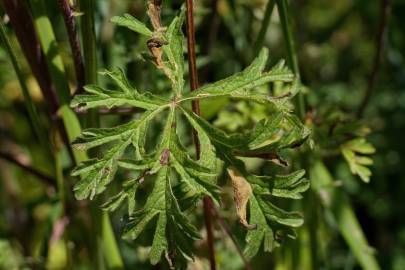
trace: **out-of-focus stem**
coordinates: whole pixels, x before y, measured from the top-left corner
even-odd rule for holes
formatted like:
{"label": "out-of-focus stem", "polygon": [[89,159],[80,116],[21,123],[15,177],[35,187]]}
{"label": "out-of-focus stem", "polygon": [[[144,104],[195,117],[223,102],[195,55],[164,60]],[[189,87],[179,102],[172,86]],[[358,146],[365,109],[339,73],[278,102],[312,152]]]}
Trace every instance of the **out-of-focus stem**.
{"label": "out-of-focus stem", "polygon": [[[287,0],[276,0],[282,28],[284,38],[287,48],[288,58],[288,62],[290,67],[297,78],[300,82],[300,73],[299,69],[298,60],[295,44],[291,27],[290,17]],[[305,103],[303,94],[299,91],[296,104],[297,110],[298,115],[303,118],[305,114]]]}
{"label": "out-of-focus stem", "polygon": [[254,56],[256,56],[259,52],[263,45],[265,36],[267,32],[270,23],[271,15],[273,11],[275,4],[275,0],[268,0],[265,11],[263,20],[262,21],[260,30],[256,41],[254,47]]}
{"label": "out-of-focus stem", "polygon": [[216,205],[212,205],[212,211],[214,214],[214,216],[217,220],[224,231],[228,236],[231,240],[235,247],[238,253],[245,265],[245,269],[248,270],[252,270],[252,269],[248,261],[244,255],[243,252],[231,230],[231,229],[224,219],[220,216],[219,210],[214,206]]}
{"label": "out-of-focus stem", "polygon": [[[85,76],[85,84],[97,84],[97,55],[96,38],[94,17],[95,11],[95,0],[79,0],[80,12],[84,14],[80,17],[81,31],[81,38],[83,49],[84,62]],[[99,124],[99,118],[97,112],[94,110],[90,110],[90,111],[86,118],[86,126],[97,127]]]}
{"label": "out-of-focus stem", "polygon": [[357,117],[361,118],[369,102],[376,84],[381,63],[382,56],[384,47],[384,38],[388,20],[391,8],[390,0],[381,0],[380,20],[379,27],[375,42],[375,51],[374,60],[371,72],[369,78],[366,90],[362,101],[357,112]]}
{"label": "out-of-focus stem", "polygon": [[59,107],[59,103],[55,89],[53,86],[49,71],[46,63],[46,59],[41,47],[39,40],[34,27],[32,16],[24,2],[20,0],[2,0],[3,6],[10,20],[12,26],[23,52],[40,87],[43,95],[46,100],[50,110],[52,117],[55,117]]}
{"label": "out-of-focus stem", "polygon": [[95,4],[94,0],[80,0],[80,10],[83,14],[81,17],[81,32],[83,51],[84,55],[85,71],[85,78],[86,84],[91,83],[97,83],[97,56],[96,39],[94,19]]}
{"label": "out-of-focus stem", "polygon": [[78,37],[77,32],[75,20],[72,10],[67,0],[58,0],[59,6],[61,10],[65,23],[73,58],[76,77],[77,83],[77,88],[75,93],[79,93],[83,91],[83,87],[85,83],[85,74],[83,61],[82,54]]}
{"label": "out-of-focus stem", "polygon": [[[94,15],[95,15],[95,0],[79,0],[80,11],[84,14],[81,17],[81,33],[84,57],[85,73],[85,84],[97,84],[97,54],[96,39]],[[92,205],[93,222],[96,222],[97,233],[97,245],[101,245],[101,249],[102,253],[98,252],[100,267],[104,267],[102,258],[103,256],[109,269],[123,269],[124,265],[120,253],[110,221],[109,216],[107,212],[100,212],[97,205]],[[99,116],[97,110],[90,110],[87,116],[86,123],[88,126],[95,127],[99,126]]]}
{"label": "out-of-focus stem", "polygon": [[47,149],[49,145],[46,142],[47,133],[41,122],[39,117],[35,106],[32,100],[22,72],[12,45],[8,38],[2,21],[0,19],[0,36],[6,50],[6,51],[10,58],[13,66],[21,87],[24,98],[24,102],[27,109],[28,113],[31,123],[31,125],[37,138],[45,149]]}

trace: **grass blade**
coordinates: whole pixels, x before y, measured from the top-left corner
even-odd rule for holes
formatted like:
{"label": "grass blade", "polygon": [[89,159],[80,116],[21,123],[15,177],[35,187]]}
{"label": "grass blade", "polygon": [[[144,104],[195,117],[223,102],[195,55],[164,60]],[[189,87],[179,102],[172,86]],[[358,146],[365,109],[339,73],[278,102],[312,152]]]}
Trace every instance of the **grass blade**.
{"label": "grass blade", "polygon": [[[283,34],[287,49],[288,57],[288,61],[289,65],[293,72],[297,77],[300,81],[300,73],[299,69],[297,53],[295,47],[295,43],[292,32],[290,18],[290,13],[289,13],[287,0],[277,0],[277,6],[280,18]],[[305,114],[305,103],[303,95],[300,91],[297,98],[298,98],[296,105],[297,107],[297,112],[301,119]]]}
{"label": "grass blade", "polygon": [[47,132],[45,132],[45,129],[41,122],[37,112],[37,110],[33,102],[31,97],[23,75],[15,53],[6,33],[5,27],[2,21],[0,19],[0,37],[3,43],[7,53],[9,56],[20,84],[24,98],[25,107],[27,108],[28,113],[31,123],[31,127],[32,127],[37,138],[45,149],[49,148],[45,140],[47,136]]}
{"label": "grass blade", "polygon": [[260,30],[256,41],[254,45],[254,56],[258,55],[258,54],[263,46],[264,40],[269,26],[272,13],[274,9],[275,4],[275,0],[268,0],[265,11],[264,17],[262,21]]}
{"label": "grass blade", "polygon": [[333,185],[333,179],[323,162],[318,160],[311,166],[310,173],[311,182],[313,183],[312,187],[319,196],[324,206],[331,212],[335,219],[340,232],[356,258],[359,264],[365,269],[372,270],[376,270],[380,269],[377,261],[373,253],[373,249],[369,245],[350,203],[349,199],[343,191]]}

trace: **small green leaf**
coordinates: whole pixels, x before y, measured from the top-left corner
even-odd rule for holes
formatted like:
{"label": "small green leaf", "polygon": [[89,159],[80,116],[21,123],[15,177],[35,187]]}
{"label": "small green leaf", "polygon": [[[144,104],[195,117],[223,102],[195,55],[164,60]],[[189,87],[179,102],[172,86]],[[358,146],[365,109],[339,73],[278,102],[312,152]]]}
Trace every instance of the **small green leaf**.
{"label": "small green leaf", "polygon": [[272,229],[268,225],[265,217],[255,197],[252,197],[249,202],[250,215],[249,224],[255,224],[256,228],[252,230],[249,230],[246,236],[246,241],[247,245],[244,251],[245,256],[249,259],[253,258],[259,251],[261,246],[262,242],[265,241],[265,251],[269,252],[273,250],[274,246],[274,234]]}
{"label": "small green leaf", "polygon": [[153,32],[146,27],[144,23],[141,22],[134,17],[129,14],[125,14],[122,16],[115,16],[111,18],[111,22],[117,24],[117,25],[126,27],[133,31],[146,36],[150,38],[153,34]]}
{"label": "small green leaf", "polygon": [[179,16],[178,16],[172,21],[164,35],[169,45],[163,45],[163,50],[167,58],[167,65],[170,71],[168,75],[172,82],[173,91],[178,95],[183,91],[184,81],[184,67],[183,44],[183,40],[184,38],[181,27],[182,27],[184,19],[184,11],[183,9]]}
{"label": "small green leaf", "polygon": [[139,183],[138,179],[134,179],[134,180],[127,181],[123,186],[123,190],[116,195],[112,197],[105,203],[102,206],[103,209],[109,211],[114,211],[123,204],[124,201],[127,200],[128,208],[128,215],[130,215],[134,213],[135,207],[135,194],[137,189],[139,185]]}
{"label": "small green leaf", "polygon": [[303,223],[303,219],[301,214],[294,212],[289,212],[285,211],[271,203],[259,197],[258,202],[267,220],[271,222],[276,222],[283,225],[294,227],[298,227],[302,225]]}
{"label": "small green leaf", "polygon": [[356,138],[345,143],[340,147],[342,154],[349,166],[352,173],[359,176],[363,181],[367,183],[370,181],[371,171],[367,166],[373,165],[373,160],[366,156],[360,156],[362,155],[366,155],[375,153],[375,148],[363,138]]}

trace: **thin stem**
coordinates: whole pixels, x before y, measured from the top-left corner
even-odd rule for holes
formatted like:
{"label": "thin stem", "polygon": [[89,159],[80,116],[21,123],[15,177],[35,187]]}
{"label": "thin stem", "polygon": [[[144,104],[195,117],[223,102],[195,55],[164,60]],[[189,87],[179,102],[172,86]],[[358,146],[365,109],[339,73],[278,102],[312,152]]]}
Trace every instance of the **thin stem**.
{"label": "thin stem", "polygon": [[254,47],[254,55],[256,56],[259,52],[263,45],[265,36],[267,32],[270,22],[271,17],[275,4],[275,0],[268,0],[265,11],[263,20],[262,21],[260,30],[256,41]]}
{"label": "thin stem", "polygon": [[[85,69],[85,84],[97,84],[97,52],[96,43],[95,24],[94,20],[95,8],[95,0],[79,0],[80,7],[80,11],[84,14],[81,17],[81,35],[83,48]],[[95,110],[91,110],[86,119],[86,124],[89,126],[96,127],[99,123],[98,115]]]}
{"label": "thin stem", "polygon": [[80,128],[79,124],[75,124],[78,120],[69,107],[70,97],[70,92],[68,83],[62,58],[59,52],[58,44],[54,33],[52,24],[47,13],[47,9],[44,0],[30,0],[31,7],[34,18],[35,25],[39,38],[39,45],[44,51],[46,61],[53,84],[55,87],[58,100],[59,101],[57,110],[58,116],[63,120],[57,119],[56,123],[61,131],[61,135],[72,156],[72,159],[78,162],[83,159],[86,159],[84,152],[77,149],[72,149],[69,143],[80,134]]}
{"label": "thin stem", "polygon": [[114,232],[109,215],[105,212],[103,212],[101,217],[102,221],[102,227],[101,225],[103,242],[104,251],[110,253],[106,255],[108,259],[106,261],[109,270],[110,269],[124,269],[124,265],[121,256],[118,244],[116,240]]}
{"label": "thin stem", "polygon": [[206,195],[203,199],[203,207],[205,220],[205,224],[207,232],[207,239],[209,254],[210,268],[211,270],[215,270],[216,268],[215,250],[214,243],[214,238],[212,226],[212,212],[213,202],[211,198],[207,196]]}
{"label": "thin stem", "polygon": [[[195,46],[195,33],[193,15],[193,4],[192,0],[186,0],[187,35],[188,57],[189,70],[190,74],[190,86],[191,92],[198,88],[198,77],[196,61]],[[211,198],[206,196],[203,200],[203,204],[205,220],[205,224],[207,232],[207,239],[209,254],[210,266],[211,270],[215,270],[216,268],[214,241],[212,225],[212,207],[213,203]],[[200,160],[200,144],[197,131],[193,129],[193,135],[196,153],[196,158]],[[200,115],[200,108],[198,100],[192,100],[192,109],[195,114]]]}
{"label": "thin stem", "polygon": [[80,0],[80,11],[84,13],[81,17],[81,32],[83,48],[84,55],[85,71],[85,80],[86,84],[93,83],[97,83],[97,55],[95,27],[94,18],[95,4],[94,0]]}
{"label": "thin stem", "polygon": [[[104,264],[103,257],[104,257],[106,264],[109,269],[123,269],[124,267],[119,248],[115,238],[115,235],[110,222],[109,214],[106,212],[100,212],[97,202],[91,206],[93,218],[97,232],[96,243],[98,250],[94,253],[97,257],[97,263],[99,263],[100,268],[104,268]],[[80,10],[84,14],[81,18],[81,34],[84,54],[85,74],[85,84],[97,84],[97,51],[95,27],[95,22],[94,18],[96,3],[94,0],[79,0]],[[87,116],[87,125],[94,127],[99,126],[99,116],[97,110],[90,110]]]}
{"label": "thin stem", "polygon": [[357,113],[357,117],[361,118],[367,106],[368,105],[377,81],[381,63],[384,46],[384,39],[388,20],[391,8],[390,0],[381,0],[380,20],[379,25],[378,32],[375,41],[375,45],[376,49],[375,51],[372,69],[369,78],[366,90],[365,91],[364,97],[358,109]]}
{"label": "thin stem", "polygon": [[47,186],[54,188],[56,187],[56,181],[55,179],[51,177],[24,163],[19,160],[10,154],[2,152],[0,152],[0,159],[6,160],[7,161],[19,167],[28,172],[34,176],[35,176],[40,180]]}
{"label": "thin stem", "polygon": [[[290,67],[295,75],[299,81],[301,81],[297,54],[295,47],[295,43],[292,32],[290,20],[287,0],[277,0],[277,6],[280,18],[283,34],[287,48],[288,56],[288,62]],[[305,114],[305,103],[303,95],[300,91],[298,94],[298,99],[296,104],[297,108],[297,112],[300,117],[303,118]]]}
{"label": "thin stem", "polygon": [[379,270],[380,268],[378,262],[372,249],[369,244],[351,204],[351,201],[343,189],[337,188],[324,188],[327,187],[333,187],[335,180],[322,160],[314,159],[310,169],[310,176],[312,184],[311,187],[320,199],[318,203],[321,202],[327,211],[331,211],[340,232],[345,241],[350,248],[352,253],[361,267],[368,270]]}
{"label": "thin stem", "polygon": [[212,210],[214,213],[214,215],[218,221],[220,225],[224,231],[228,236],[231,240],[235,247],[238,253],[242,259],[245,265],[245,269],[247,270],[251,270],[252,269],[248,261],[244,255],[242,250],[235,238],[230,228],[226,222],[220,215],[218,210],[213,204]]}
{"label": "thin stem", "polygon": [[13,66],[21,87],[24,98],[25,107],[27,108],[28,114],[31,121],[31,125],[37,138],[44,147],[48,149],[48,145],[45,139],[47,133],[40,120],[35,106],[32,100],[22,72],[18,61],[12,45],[7,36],[3,22],[0,19],[0,37],[4,44],[6,51],[10,58]]}
{"label": "thin stem", "polygon": [[83,87],[85,83],[85,76],[83,60],[79,40],[77,34],[76,24],[75,21],[72,10],[67,0],[58,0],[59,6],[61,10],[65,23],[73,58],[76,77],[77,83],[77,88],[75,93],[80,93],[83,91]]}
{"label": "thin stem", "polygon": [[[2,3],[21,47],[33,74],[39,84],[42,94],[48,105],[51,119],[55,121],[58,128],[64,141],[68,145],[69,141],[66,129],[62,122],[57,119],[57,113],[60,107],[59,98],[51,78],[51,75],[48,68],[46,57],[44,53],[33,22],[33,18],[24,1],[18,0],[3,0]],[[69,153],[72,153],[70,146],[69,149]]]}

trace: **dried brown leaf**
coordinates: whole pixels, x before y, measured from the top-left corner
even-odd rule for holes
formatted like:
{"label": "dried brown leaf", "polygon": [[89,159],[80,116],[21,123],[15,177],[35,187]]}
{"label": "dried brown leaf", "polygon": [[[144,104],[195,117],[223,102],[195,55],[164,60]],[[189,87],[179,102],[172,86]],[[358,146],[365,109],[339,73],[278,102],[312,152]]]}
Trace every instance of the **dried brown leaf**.
{"label": "dried brown leaf", "polygon": [[235,168],[230,167],[227,170],[232,182],[233,189],[234,193],[234,198],[236,209],[237,215],[241,224],[248,229],[252,229],[256,228],[256,225],[252,225],[248,224],[247,219],[247,205],[251,195],[252,195],[252,189],[249,183],[239,171]]}

